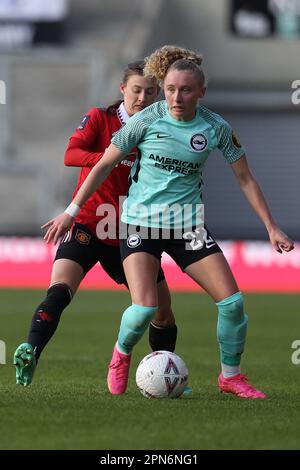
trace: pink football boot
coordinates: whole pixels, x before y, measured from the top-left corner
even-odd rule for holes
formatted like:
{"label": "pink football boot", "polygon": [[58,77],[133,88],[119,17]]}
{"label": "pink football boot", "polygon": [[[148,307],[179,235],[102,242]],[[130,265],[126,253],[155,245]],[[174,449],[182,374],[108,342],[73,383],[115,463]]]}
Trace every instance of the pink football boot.
{"label": "pink football boot", "polygon": [[129,370],[131,358],[131,355],[124,354],[118,351],[118,350],[115,344],[112,358],[109,367],[107,378],[107,382],[109,390],[111,394],[124,394],[126,390],[128,381]]}
{"label": "pink football boot", "polygon": [[221,372],[218,379],[218,386],[221,392],[231,393],[243,398],[249,398],[253,399],[260,398],[266,398],[266,395],[262,392],[254,388],[254,387],[247,383],[248,380],[246,376],[242,374],[238,374],[232,377],[225,378]]}

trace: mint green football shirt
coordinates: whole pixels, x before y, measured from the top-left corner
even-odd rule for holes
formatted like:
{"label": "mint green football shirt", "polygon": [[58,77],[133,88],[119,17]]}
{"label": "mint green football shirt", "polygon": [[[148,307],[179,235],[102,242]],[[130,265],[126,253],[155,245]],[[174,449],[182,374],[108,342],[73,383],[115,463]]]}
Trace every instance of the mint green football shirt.
{"label": "mint green football shirt", "polygon": [[206,161],[211,152],[216,148],[220,149],[227,161],[232,164],[245,154],[245,150],[240,144],[231,127],[222,117],[203,106],[198,106],[194,119],[187,121],[178,121],[169,113],[166,100],[155,103],[142,111],[135,114],[114,136],[111,142],[126,156],[134,146],[138,148],[138,155],[130,174],[130,184],[128,196],[123,205],[122,222],[133,225],[140,225],[146,227],[177,228],[194,226],[197,222],[200,208],[202,204],[202,172]]}

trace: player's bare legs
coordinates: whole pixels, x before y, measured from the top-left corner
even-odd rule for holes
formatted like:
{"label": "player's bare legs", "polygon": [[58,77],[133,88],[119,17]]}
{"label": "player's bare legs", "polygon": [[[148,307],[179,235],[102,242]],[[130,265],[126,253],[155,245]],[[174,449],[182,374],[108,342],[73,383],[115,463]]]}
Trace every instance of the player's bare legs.
{"label": "player's bare legs", "polygon": [[225,257],[222,253],[215,253],[200,260],[188,266],[184,271],[194,280],[212,297],[215,302],[217,302],[235,293],[239,290],[230,268]]}
{"label": "player's bare legs", "polygon": [[138,253],[133,253],[126,257],[123,263],[125,273],[131,297],[132,303],[145,306],[158,306],[158,292],[157,285],[155,281],[157,277],[159,268],[159,262],[157,258],[150,254],[145,252],[136,252]]}
{"label": "player's bare legs", "polygon": [[171,297],[169,288],[165,279],[157,284],[158,306],[158,310],[155,316],[153,321],[157,326],[162,327],[167,327],[172,325],[176,322],[172,311],[171,304]]}
{"label": "player's bare legs", "polygon": [[218,306],[218,316],[217,335],[220,346],[221,354],[221,365],[222,371],[219,376],[218,383],[219,389],[224,392],[232,393],[243,398],[266,398],[264,394],[247,383],[247,377],[240,372],[240,361],[246,339],[247,325],[248,318],[244,311],[243,299],[227,261],[222,253],[217,253],[206,257],[192,264],[186,268],[185,272],[193,279],[211,296]]}
{"label": "player's bare legs", "polygon": [[55,285],[53,284],[59,283],[66,284],[71,289],[73,296],[76,292],[85,275],[84,271],[81,265],[73,260],[67,259],[58,259],[54,262],[51,277],[50,285]]}

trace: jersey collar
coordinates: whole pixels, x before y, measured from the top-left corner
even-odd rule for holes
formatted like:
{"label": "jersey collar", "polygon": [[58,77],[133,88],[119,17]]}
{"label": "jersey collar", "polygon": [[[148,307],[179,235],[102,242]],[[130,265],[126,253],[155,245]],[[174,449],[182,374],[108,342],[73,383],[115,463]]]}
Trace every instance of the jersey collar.
{"label": "jersey collar", "polygon": [[124,105],[124,102],[121,102],[121,103],[117,109],[117,114],[120,121],[123,127],[123,125],[128,121],[130,117],[127,112]]}

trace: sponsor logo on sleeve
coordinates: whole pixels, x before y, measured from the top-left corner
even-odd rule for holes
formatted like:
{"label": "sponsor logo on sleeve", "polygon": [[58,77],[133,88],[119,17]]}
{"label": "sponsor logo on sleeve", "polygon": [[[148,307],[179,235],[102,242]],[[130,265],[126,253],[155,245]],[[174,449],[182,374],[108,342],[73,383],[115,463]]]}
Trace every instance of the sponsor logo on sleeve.
{"label": "sponsor logo on sleeve", "polygon": [[82,130],[84,129],[87,123],[90,118],[90,117],[91,116],[87,115],[85,116],[84,116],[80,123],[80,124],[77,129]]}

